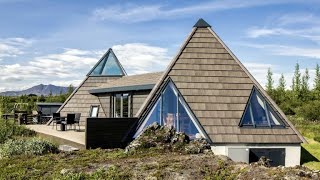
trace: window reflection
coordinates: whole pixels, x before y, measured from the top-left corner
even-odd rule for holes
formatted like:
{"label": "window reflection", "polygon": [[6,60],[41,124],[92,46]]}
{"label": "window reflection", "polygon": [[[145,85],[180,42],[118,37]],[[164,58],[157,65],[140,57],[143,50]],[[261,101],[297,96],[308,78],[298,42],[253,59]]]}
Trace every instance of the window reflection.
{"label": "window reflection", "polygon": [[241,121],[241,126],[262,126],[266,127],[277,126],[282,126],[281,120],[279,118],[270,106],[258,91],[254,88],[247,106]]}
{"label": "window reflection", "polygon": [[90,75],[123,75],[123,73],[122,69],[118,63],[115,56],[112,52],[109,52],[103,59],[95,68]]}
{"label": "window reflection", "polygon": [[164,92],[162,96],[163,100],[162,103],[163,103],[162,107],[163,111],[163,119],[164,125],[171,126],[175,128],[177,127],[176,124],[177,105],[177,96],[174,92],[172,88],[168,85]]}
{"label": "window reflection", "polygon": [[169,82],[162,94],[154,105],[152,109],[146,117],[144,122],[136,133],[135,137],[140,134],[142,130],[154,122],[156,122],[161,125],[170,126],[175,128],[179,132],[183,132],[187,134],[191,139],[197,138],[201,138],[202,136],[194,123],[194,122],[188,113],[187,107],[182,99],[174,88],[173,83]]}

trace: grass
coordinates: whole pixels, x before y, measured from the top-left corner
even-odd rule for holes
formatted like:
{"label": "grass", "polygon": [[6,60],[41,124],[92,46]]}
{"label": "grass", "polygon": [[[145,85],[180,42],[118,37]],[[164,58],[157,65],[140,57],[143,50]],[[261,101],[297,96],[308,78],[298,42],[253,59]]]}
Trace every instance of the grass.
{"label": "grass", "polygon": [[[50,154],[43,156],[16,156],[9,158],[0,160],[0,179],[19,179],[22,177],[28,177],[28,179],[38,179],[40,176],[44,179],[55,177],[58,178],[62,178],[60,173],[62,169],[78,169],[81,173],[81,168],[86,167],[94,166],[95,163],[101,163],[118,159],[126,157],[122,150],[107,151],[105,150],[97,149],[95,150],[85,150],[77,152],[72,153],[68,153]],[[70,172],[68,176],[84,176],[76,172]]]}
{"label": "grass", "polygon": [[318,122],[312,122],[303,120],[303,118],[295,117],[289,117],[291,121],[308,142],[309,143],[306,143],[302,144],[301,157],[301,164],[310,168],[311,169],[315,169],[320,170],[320,143],[314,140],[314,138],[320,134],[320,123]]}
{"label": "grass", "polygon": [[306,138],[306,140],[310,143],[308,144],[302,144],[302,158],[301,163],[306,166],[312,169],[320,170],[320,143],[309,138]]}
{"label": "grass", "polygon": [[[163,178],[167,172],[180,172],[180,170],[190,168],[189,156],[174,154],[164,154],[152,149],[142,153],[126,155],[122,149],[108,150],[103,150],[99,149],[91,150],[84,150],[77,152],[68,153],[50,154],[40,156],[32,155],[20,155],[2,159],[0,161],[0,179],[59,179],[129,179],[132,175],[132,168],[138,164],[138,169],[134,172],[151,172],[153,177]],[[320,170],[320,143],[313,140],[320,130],[320,125],[312,122],[307,123],[298,118],[294,118],[292,121],[300,132],[305,136],[309,144],[302,144],[302,164],[312,169],[316,169]],[[213,161],[208,159],[207,165],[203,159],[200,164],[190,169],[197,171],[202,171],[206,177],[214,177],[218,179],[234,178],[233,170],[226,168],[227,166],[221,163],[217,165],[216,169],[212,169],[212,165]],[[24,126],[16,126],[12,124],[5,124],[1,123],[0,128],[6,128],[7,133],[6,138],[11,139],[33,136],[33,133],[26,130]],[[178,159],[183,156],[187,157],[184,163]],[[64,174],[60,174],[62,170],[68,171]]]}

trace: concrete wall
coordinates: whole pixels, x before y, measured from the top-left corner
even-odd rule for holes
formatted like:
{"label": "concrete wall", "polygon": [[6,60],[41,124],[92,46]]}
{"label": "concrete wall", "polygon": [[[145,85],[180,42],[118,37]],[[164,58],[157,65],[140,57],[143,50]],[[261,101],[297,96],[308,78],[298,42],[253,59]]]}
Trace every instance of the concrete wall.
{"label": "concrete wall", "polygon": [[265,145],[261,144],[249,145],[243,145],[239,144],[241,145],[212,145],[211,148],[213,152],[217,155],[223,155],[228,156],[235,161],[240,162],[244,162],[248,163],[249,161],[249,149],[252,148],[285,148],[285,165],[286,167],[290,167],[298,165],[300,165],[301,149],[301,148],[300,144],[290,144],[280,145],[282,144],[276,145],[278,144],[272,145]]}

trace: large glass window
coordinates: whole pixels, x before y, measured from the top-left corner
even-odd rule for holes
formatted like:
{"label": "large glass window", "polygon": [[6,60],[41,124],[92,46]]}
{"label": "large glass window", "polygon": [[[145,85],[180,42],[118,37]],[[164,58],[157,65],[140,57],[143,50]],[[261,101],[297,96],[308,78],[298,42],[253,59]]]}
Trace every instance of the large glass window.
{"label": "large glass window", "polygon": [[199,129],[196,124],[196,120],[189,109],[181,96],[176,89],[173,83],[169,81],[154,105],[151,110],[143,121],[134,137],[136,137],[141,134],[143,130],[148,126],[154,122],[156,122],[161,125],[170,126],[174,127],[178,132],[183,132],[187,134],[191,139],[204,137],[204,135]]}
{"label": "large glass window", "polygon": [[158,122],[156,123],[161,124],[161,108],[160,110],[161,104],[161,99],[162,98],[158,99],[156,103],[153,107],[151,111],[147,117],[146,119],[148,119],[144,122],[143,126],[146,127],[150,125],[154,122]]}
{"label": "large glass window", "polygon": [[120,94],[115,94],[113,97],[113,117],[119,118],[122,117],[131,117],[131,99],[130,99],[131,97],[129,93],[118,93]]}
{"label": "large glass window", "polygon": [[262,96],[254,87],[253,89],[247,105],[241,121],[240,126],[244,126],[265,127],[280,126],[284,125],[281,122],[280,118],[276,114],[268,103]]}
{"label": "large glass window", "polygon": [[170,87],[165,89],[163,94],[162,97],[163,101],[162,102],[162,110],[163,124],[168,126],[172,126],[175,128],[177,128],[177,95],[174,91],[173,88]]}
{"label": "large glass window", "polygon": [[91,73],[90,75],[124,75],[124,73],[120,65],[113,52],[111,50],[99,63],[94,69]]}
{"label": "large glass window", "polygon": [[185,104],[179,99],[178,103],[178,107],[179,111],[178,116],[179,122],[178,120],[179,127],[178,131],[186,133],[191,139],[198,138],[200,138],[201,137],[198,130],[190,117],[191,117],[186,110]]}

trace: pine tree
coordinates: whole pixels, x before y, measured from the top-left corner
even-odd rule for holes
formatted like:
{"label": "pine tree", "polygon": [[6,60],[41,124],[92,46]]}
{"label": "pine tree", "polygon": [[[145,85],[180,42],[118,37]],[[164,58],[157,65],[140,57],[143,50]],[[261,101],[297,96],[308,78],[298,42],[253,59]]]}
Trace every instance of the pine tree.
{"label": "pine tree", "polygon": [[68,88],[68,93],[67,91],[68,95],[71,95],[74,90],[74,88],[72,84],[70,84]]}
{"label": "pine tree", "polygon": [[295,68],[293,80],[292,90],[296,93],[298,93],[300,91],[301,87],[301,78],[300,67],[298,63],[296,63]]}
{"label": "pine tree", "polygon": [[274,81],[272,75],[273,77],[273,74],[270,67],[269,69],[268,67],[267,78],[266,91],[269,93],[271,93],[273,89],[273,87]]}
{"label": "pine tree", "polygon": [[316,71],[315,74],[314,84],[314,88],[316,91],[320,91],[320,69],[319,64],[317,64],[315,70]]}
{"label": "pine tree", "polygon": [[302,81],[301,90],[304,92],[309,91],[309,84],[308,83],[310,78],[308,69],[306,67],[305,73],[302,77]]}
{"label": "pine tree", "polygon": [[283,74],[281,74],[281,76],[279,80],[279,86],[278,84],[277,90],[281,92],[285,92],[286,84],[286,82]]}
{"label": "pine tree", "polygon": [[278,85],[274,92],[274,97],[273,97],[276,102],[276,103],[280,104],[284,102],[286,98],[286,82],[283,74],[281,74],[281,77],[279,79]]}

